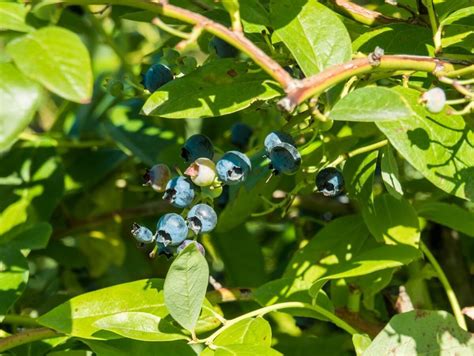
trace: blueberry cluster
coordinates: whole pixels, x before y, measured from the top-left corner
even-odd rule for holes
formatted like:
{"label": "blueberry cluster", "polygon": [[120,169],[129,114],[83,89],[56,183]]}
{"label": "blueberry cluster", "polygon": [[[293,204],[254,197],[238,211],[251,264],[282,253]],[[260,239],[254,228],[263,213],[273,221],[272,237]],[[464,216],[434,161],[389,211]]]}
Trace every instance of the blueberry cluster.
{"label": "blueberry cluster", "polygon": [[169,257],[179,252],[191,243],[195,243],[197,247],[204,255],[204,248],[195,239],[199,234],[212,231],[217,226],[217,214],[212,206],[214,198],[218,198],[217,203],[228,196],[227,186],[242,183],[247,179],[251,171],[251,161],[244,153],[237,151],[226,152],[222,157],[214,162],[214,147],[208,136],[197,134],[188,138],[181,149],[181,157],[189,164],[183,175],[172,177],[169,168],[163,164],[157,164],[147,171],[144,176],[145,184],[150,186],[156,191],[163,193],[163,198],[176,208],[184,209],[181,215],[174,213],[165,214],[158,221],[155,233],[146,227],[134,223],[131,231],[136,240],[142,245],[156,243],[152,255],[163,254]]}

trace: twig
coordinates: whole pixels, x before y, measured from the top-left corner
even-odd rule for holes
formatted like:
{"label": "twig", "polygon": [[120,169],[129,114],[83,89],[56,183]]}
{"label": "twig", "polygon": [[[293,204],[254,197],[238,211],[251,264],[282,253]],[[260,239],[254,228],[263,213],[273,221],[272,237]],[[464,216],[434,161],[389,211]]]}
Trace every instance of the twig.
{"label": "twig", "polygon": [[386,16],[379,12],[367,9],[359,5],[347,0],[331,0],[335,9],[351,18],[356,21],[366,25],[376,25],[392,23],[398,23],[402,22],[406,23],[408,21],[401,19]]}
{"label": "twig", "polygon": [[152,21],[152,23],[164,31],[169,33],[170,34],[184,39],[188,39],[190,38],[190,34],[173,28],[162,21],[159,17],[155,17]]}
{"label": "twig", "polygon": [[64,335],[48,328],[37,328],[35,329],[30,329],[7,337],[0,340],[0,352],[2,352],[18,346],[36,341],[41,340],[57,337],[62,335]]}

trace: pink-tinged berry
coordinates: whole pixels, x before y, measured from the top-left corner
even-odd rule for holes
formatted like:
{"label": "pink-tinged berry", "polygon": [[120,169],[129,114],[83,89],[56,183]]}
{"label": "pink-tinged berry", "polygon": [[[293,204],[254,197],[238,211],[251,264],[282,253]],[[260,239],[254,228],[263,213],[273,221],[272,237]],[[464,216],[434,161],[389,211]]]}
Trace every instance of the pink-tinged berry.
{"label": "pink-tinged berry", "polygon": [[216,176],[216,168],[214,162],[207,158],[199,158],[192,163],[186,170],[184,174],[190,177],[190,178],[195,185],[202,187],[206,187],[211,185],[214,183]]}

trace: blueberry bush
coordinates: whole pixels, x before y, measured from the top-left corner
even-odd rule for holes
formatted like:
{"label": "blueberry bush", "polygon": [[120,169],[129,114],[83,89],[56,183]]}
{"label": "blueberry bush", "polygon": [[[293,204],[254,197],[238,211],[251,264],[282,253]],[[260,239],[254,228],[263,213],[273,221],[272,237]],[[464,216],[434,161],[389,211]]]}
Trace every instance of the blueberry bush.
{"label": "blueberry bush", "polygon": [[474,355],[474,80],[474,4],[469,0],[21,0],[0,2],[0,355],[217,355]]}

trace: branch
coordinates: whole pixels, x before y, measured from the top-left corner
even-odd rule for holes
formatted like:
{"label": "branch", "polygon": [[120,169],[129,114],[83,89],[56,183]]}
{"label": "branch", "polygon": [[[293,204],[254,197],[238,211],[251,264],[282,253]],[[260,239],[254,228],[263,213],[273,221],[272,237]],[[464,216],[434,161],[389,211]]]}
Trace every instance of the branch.
{"label": "branch", "polygon": [[386,55],[380,57],[375,64],[371,56],[355,59],[348,62],[330,67],[324,71],[295,83],[293,87],[286,90],[287,96],[279,102],[279,105],[287,111],[293,111],[295,107],[310,97],[319,95],[331,87],[355,75],[359,75],[372,72],[405,70],[414,71],[430,72],[434,73],[441,72],[445,73],[454,70],[453,64],[439,59],[421,56],[401,55]]}
{"label": "branch", "polygon": [[185,9],[169,4],[165,1],[158,1],[154,2],[146,0],[62,0],[57,2],[69,5],[89,5],[108,4],[113,5],[128,6],[150,11],[154,13],[179,20],[192,25],[196,25],[227,42],[249,56],[250,58],[264,70],[284,88],[290,87],[294,80],[281,66],[258,47],[245,37],[242,33],[234,32],[230,29],[201,15]]}
{"label": "branch", "polygon": [[0,353],[2,352],[18,346],[40,340],[52,338],[63,335],[51,329],[45,328],[37,328],[35,329],[30,329],[7,337],[0,340]]}
{"label": "branch", "polygon": [[347,0],[330,0],[335,10],[346,15],[356,21],[363,24],[371,26],[372,25],[377,25],[393,23],[404,23],[408,22],[404,20],[383,15],[382,13],[364,8],[364,7]]}

